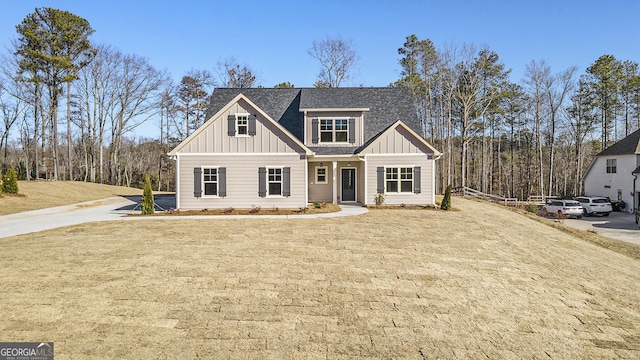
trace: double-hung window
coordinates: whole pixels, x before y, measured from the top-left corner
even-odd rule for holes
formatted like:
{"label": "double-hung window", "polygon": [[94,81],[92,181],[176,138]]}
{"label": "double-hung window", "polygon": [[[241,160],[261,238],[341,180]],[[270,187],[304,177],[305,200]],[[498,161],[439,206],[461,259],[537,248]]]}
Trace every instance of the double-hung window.
{"label": "double-hung window", "polygon": [[282,195],[282,183],[283,185],[282,176],[282,168],[269,168],[268,171],[268,195]]}
{"label": "double-hung window", "polygon": [[328,167],[326,166],[318,166],[314,169],[316,169],[316,184],[327,184],[328,182],[327,175]]}
{"label": "double-hung window", "polygon": [[228,124],[228,135],[238,137],[247,137],[256,135],[256,116],[246,113],[239,113],[235,114],[231,114],[227,116]]}
{"label": "double-hung window", "polygon": [[218,196],[218,168],[203,168],[202,171],[204,190],[204,196]]}
{"label": "double-hung window", "polygon": [[404,192],[413,192],[413,167],[390,167],[385,170],[386,187],[384,191],[393,193]]}
{"label": "double-hung window", "polygon": [[205,196],[214,197],[212,196],[226,197],[226,167],[200,166],[194,168],[194,197],[199,198]]}
{"label": "double-hung window", "polygon": [[607,159],[606,162],[606,173],[617,173],[617,159]]}
{"label": "double-hung window", "polygon": [[244,114],[239,114],[237,115],[236,116],[236,134],[239,135],[248,135],[248,115]]}
{"label": "double-hung window", "polygon": [[320,119],[320,142],[325,143],[332,143],[336,142],[345,143],[348,141],[348,119]]}

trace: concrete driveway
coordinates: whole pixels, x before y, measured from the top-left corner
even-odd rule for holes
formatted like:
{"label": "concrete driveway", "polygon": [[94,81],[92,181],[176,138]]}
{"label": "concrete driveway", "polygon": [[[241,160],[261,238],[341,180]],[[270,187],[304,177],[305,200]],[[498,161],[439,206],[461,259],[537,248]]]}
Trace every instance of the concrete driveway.
{"label": "concrete driveway", "polygon": [[624,212],[612,212],[609,217],[599,216],[584,217],[581,219],[568,219],[564,220],[566,225],[582,230],[589,231],[593,231],[603,236],[619,240],[635,243],[640,245],[640,229],[635,222],[635,215]]}
{"label": "concrete driveway", "polygon": [[[137,217],[127,216],[136,213],[140,213],[141,196],[117,196],[104,199],[56,207],[0,216],[0,238],[42,231],[67,226],[91,222],[121,220],[144,220],[159,219],[155,217]],[[290,215],[215,215],[216,219],[259,218],[263,219],[272,218],[315,218],[338,217],[359,215],[368,212],[366,208],[358,206],[347,206],[341,205],[339,212],[316,214]],[[175,195],[171,194],[153,195],[157,211],[167,210],[175,207]],[[211,215],[189,216],[190,219],[211,218]],[[176,220],[185,218],[167,216],[162,219]]]}

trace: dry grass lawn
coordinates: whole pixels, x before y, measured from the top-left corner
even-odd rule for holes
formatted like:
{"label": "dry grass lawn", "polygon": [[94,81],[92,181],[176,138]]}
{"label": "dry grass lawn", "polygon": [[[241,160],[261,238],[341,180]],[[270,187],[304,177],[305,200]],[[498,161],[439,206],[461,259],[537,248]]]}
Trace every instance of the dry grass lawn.
{"label": "dry grass lawn", "polygon": [[124,195],[142,195],[141,189],[72,181],[18,181],[18,195],[6,194],[0,194],[0,215],[4,215],[27,211],[77,203],[110,197]]}
{"label": "dry grass lawn", "polygon": [[523,358],[640,358],[640,261],[593,244],[533,219],[497,206],[454,197],[456,211],[378,210],[352,218],[272,220],[258,217],[240,220],[210,219],[152,219],[88,224],[21,236],[0,239],[2,279],[0,295],[0,333],[3,341],[55,341],[56,359],[114,358],[221,359],[270,358],[274,359]]}

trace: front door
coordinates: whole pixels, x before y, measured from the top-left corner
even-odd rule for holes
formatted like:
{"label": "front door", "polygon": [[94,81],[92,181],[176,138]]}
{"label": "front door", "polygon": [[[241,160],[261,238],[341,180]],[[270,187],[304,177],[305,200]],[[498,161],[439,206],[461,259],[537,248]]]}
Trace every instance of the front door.
{"label": "front door", "polygon": [[344,202],[352,201],[356,201],[355,185],[356,181],[355,176],[356,178],[356,169],[352,168],[342,168],[341,170],[342,188],[342,192],[341,201]]}

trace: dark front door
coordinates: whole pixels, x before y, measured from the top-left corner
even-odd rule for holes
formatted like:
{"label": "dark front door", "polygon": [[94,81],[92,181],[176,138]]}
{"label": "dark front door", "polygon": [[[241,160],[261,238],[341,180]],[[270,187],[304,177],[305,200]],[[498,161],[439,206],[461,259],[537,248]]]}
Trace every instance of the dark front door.
{"label": "dark front door", "polygon": [[341,201],[345,202],[348,201],[356,201],[355,188],[355,182],[356,170],[354,169],[344,168],[341,170],[342,188],[342,194]]}

